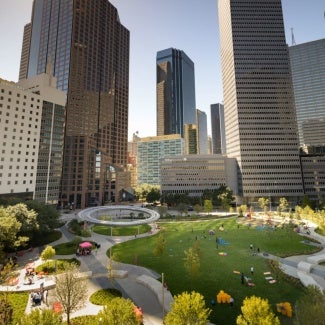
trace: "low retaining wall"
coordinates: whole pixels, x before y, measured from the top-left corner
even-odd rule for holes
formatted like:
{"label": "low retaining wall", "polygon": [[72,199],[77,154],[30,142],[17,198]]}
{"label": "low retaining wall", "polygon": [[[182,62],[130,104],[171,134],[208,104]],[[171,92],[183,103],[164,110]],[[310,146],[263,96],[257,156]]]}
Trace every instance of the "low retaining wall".
{"label": "low retaining wall", "polygon": [[136,281],[141,284],[142,284],[152,290],[155,294],[161,306],[164,304],[164,310],[167,312],[171,309],[171,304],[174,300],[170,291],[165,288],[162,287],[162,283],[159,281],[149,276],[145,275],[142,275],[138,277],[137,276]]}

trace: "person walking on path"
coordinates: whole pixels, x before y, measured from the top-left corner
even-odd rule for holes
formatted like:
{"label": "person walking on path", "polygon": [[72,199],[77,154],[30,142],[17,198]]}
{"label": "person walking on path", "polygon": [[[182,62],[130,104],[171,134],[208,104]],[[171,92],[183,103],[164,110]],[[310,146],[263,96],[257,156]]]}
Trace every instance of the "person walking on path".
{"label": "person walking on path", "polygon": [[241,274],[241,284],[245,284],[244,283],[245,276],[243,272]]}
{"label": "person walking on path", "polygon": [[254,273],[254,267],[252,266],[250,270],[252,276]]}

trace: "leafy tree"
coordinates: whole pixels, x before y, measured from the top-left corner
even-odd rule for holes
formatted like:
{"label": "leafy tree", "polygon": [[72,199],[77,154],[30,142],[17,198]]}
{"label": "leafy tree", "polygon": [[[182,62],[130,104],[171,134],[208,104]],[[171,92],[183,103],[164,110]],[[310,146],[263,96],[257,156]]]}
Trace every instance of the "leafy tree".
{"label": "leafy tree", "polygon": [[37,213],[37,221],[39,225],[39,232],[42,233],[46,233],[59,227],[60,225],[60,212],[52,206],[48,205],[45,204],[35,200],[30,200],[25,203],[27,205],[28,209],[33,210]]}
{"label": "leafy tree", "polygon": [[197,255],[201,261],[201,259],[203,254],[201,247],[200,241],[198,240],[197,240],[193,243],[192,248],[194,253],[197,254]]}
{"label": "leafy tree", "polygon": [[[155,191],[159,191],[159,194],[160,192],[160,186],[158,185],[153,185],[145,183],[143,183],[135,189],[135,196],[138,200],[142,201],[146,201],[147,200],[147,196],[149,192],[154,189]],[[160,194],[159,195],[160,198]]]}
{"label": "leafy tree", "polygon": [[184,261],[184,266],[191,280],[199,275],[200,265],[200,256],[192,249],[194,248],[189,248],[189,249],[184,251],[185,256]]}
{"label": "leafy tree", "polygon": [[280,198],[279,203],[279,207],[278,205],[279,211],[280,216],[284,210],[285,211],[288,208],[289,204],[289,203],[286,198],[282,197],[284,198]]}
{"label": "leafy tree", "polygon": [[208,322],[208,318],[211,312],[210,308],[206,308],[204,298],[202,295],[196,292],[192,291],[191,293],[185,292],[174,297],[174,301],[171,306],[171,309],[168,313],[165,318],[165,325],[206,325]]}
{"label": "leafy tree", "polygon": [[75,311],[83,307],[87,297],[87,287],[84,282],[86,281],[81,278],[78,269],[77,265],[68,263],[65,266],[65,272],[61,274],[56,275],[56,286],[55,290],[56,296],[58,300],[61,304],[64,312],[67,316],[67,324],[70,325],[70,314]]}
{"label": "leafy tree", "polygon": [[17,325],[41,325],[39,324],[46,325],[58,325],[62,324],[61,317],[62,316],[57,313],[56,314],[53,310],[47,309],[35,309],[29,314],[25,315],[18,321]]}
{"label": "leafy tree", "polygon": [[51,246],[47,246],[42,252],[41,255],[41,259],[45,261],[46,261],[50,260],[53,256],[54,257],[56,253],[55,249]]}
{"label": "leafy tree", "polygon": [[29,239],[28,237],[19,235],[20,230],[22,225],[15,217],[13,213],[7,210],[6,208],[0,207],[0,241],[3,246],[3,249],[6,250],[26,245]]}
{"label": "leafy tree", "polygon": [[295,311],[296,316],[294,323],[296,325],[302,325],[309,324],[312,319],[313,325],[323,325],[325,318],[325,290],[322,291],[318,288],[314,286],[308,286],[304,295],[297,301]]}
{"label": "leafy tree", "polygon": [[221,185],[217,191],[215,192],[215,196],[216,204],[219,205],[224,206],[226,202],[230,206],[233,201],[234,201],[233,192],[230,188],[224,185]]}
{"label": "leafy tree", "polygon": [[201,212],[203,209],[201,205],[197,204],[195,204],[193,208],[194,210],[197,214]]}
{"label": "leafy tree", "polygon": [[238,206],[236,210],[240,217],[243,217],[246,213],[248,209],[247,205],[242,205]]}
{"label": "leafy tree", "polygon": [[308,206],[310,207],[311,205],[311,201],[310,201],[308,196],[306,195],[304,195],[304,196],[301,203],[301,207],[304,208]]}
{"label": "leafy tree", "polygon": [[212,212],[213,210],[213,205],[211,200],[204,200],[204,211],[208,213]]}
{"label": "leafy tree", "polygon": [[164,254],[166,247],[166,243],[163,235],[160,233],[157,238],[157,241],[155,246],[153,252],[155,256],[162,256]]}
{"label": "leafy tree", "polygon": [[269,325],[281,325],[279,320],[272,311],[268,301],[269,300],[254,296],[244,298],[243,304],[241,308],[242,314],[237,317],[236,324],[239,325],[254,325],[258,324]]}
{"label": "leafy tree", "polygon": [[13,309],[8,300],[8,294],[6,293],[2,293],[0,297],[0,325],[3,325],[10,324],[13,314]]}
{"label": "leafy tree", "polygon": [[160,188],[151,188],[151,190],[147,193],[147,197],[146,198],[147,202],[152,203],[160,200],[161,196]]}
{"label": "leafy tree", "polygon": [[15,216],[16,220],[21,223],[20,233],[24,235],[29,235],[35,230],[39,228],[39,226],[37,220],[37,213],[33,210],[29,210],[27,206],[28,205],[22,204],[24,203],[20,203],[13,206],[8,206],[6,209],[9,214]]}
{"label": "leafy tree", "polygon": [[140,325],[142,321],[136,317],[135,311],[135,307],[133,303],[130,299],[126,299],[118,297],[112,299],[104,308],[103,310],[99,312],[97,318],[99,323],[103,325]]}
{"label": "leafy tree", "polygon": [[268,207],[270,204],[270,199],[268,198],[264,198],[262,197],[258,199],[259,206],[260,206],[262,210],[263,208],[264,213],[266,213],[268,209]]}

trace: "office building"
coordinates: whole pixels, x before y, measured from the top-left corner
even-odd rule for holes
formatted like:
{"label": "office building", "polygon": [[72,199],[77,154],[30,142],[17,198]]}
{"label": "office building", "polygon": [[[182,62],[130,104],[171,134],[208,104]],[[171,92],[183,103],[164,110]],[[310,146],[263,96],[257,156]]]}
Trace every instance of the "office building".
{"label": "office building", "polygon": [[63,138],[65,121],[66,93],[56,89],[56,79],[48,72],[17,83],[0,80],[1,95],[0,100],[0,136],[2,140],[0,147],[1,156],[0,167],[0,194],[17,196],[36,200],[46,204],[57,205],[58,201],[62,168]]}
{"label": "office building", "polygon": [[221,185],[225,185],[231,189],[236,196],[237,192],[237,166],[236,159],[227,157],[220,155],[184,155],[182,156],[167,157],[161,160],[161,191],[163,195],[171,193],[176,194],[183,194],[187,193],[191,196],[196,197],[200,197],[205,190],[217,190]]}
{"label": "office building", "polygon": [[301,166],[303,177],[303,182],[304,192],[306,196],[307,194],[309,200],[315,202],[316,206],[323,203],[325,198],[325,154],[308,154],[302,153],[300,157],[301,161]]}
{"label": "office building", "polygon": [[238,167],[239,195],[250,201],[255,201],[260,197],[270,196],[272,201],[279,197],[287,197],[290,201],[294,201],[303,195],[302,180],[299,159],[299,146],[297,132],[297,124],[288,50],[285,38],[281,0],[218,0],[218,7],[220,34],[223,84],[227,157],[237,158]]}
{"label": "office building", "polygon": [[[122,183],[129,178],[123,175],[120,181],[116,179],[117,175],[121,175],[126,168],[127,162],[128,103],[129,57],[129,31],[121,24],[117,10],[108,0],[81,1],[77,0],[34,0],[31,25],[31,33],[29,47],[24,47],[23,54],[29,53],[28,61],[22,59],[21,78],[34,76],[43,72],[49,62],[53,64],[53,72],[59,88],[67,93],[66,120],[63,162],[62,184],[60,196],[61,205],[82,208],[87,206],[100,205],[106,202],[118,200],[118,192],[130,185]],[[28,39],[28,28],[25,28],[24,40]],[[26,69],[27,76],[22,75]]]}
{"label": "office building", "polygon": [[157,135],[180,134],[184,137],[184,124],[196,124],[195,109],[196,105],[195,98],[195,87],[194,64],[190,58],[182,51],[176,49],[170,48],[157,52],[156,62],[157,66]]}
{"label": "office building", "polygon": [[222,104],[218,103],[216,104],[211,104],[210,107],[211,121],[212,143],[212,150],[213,154],[221,154],[225,155],[226,153],[226,141],[225,136],[224,113],[224,107]]}
{"label": "office building", "polygon": [[154,185],[160,185],[160,164],[162,159],[168,156],[184,155],[185,147],[185,142],[183,138],[178,134],[173,135],[169,135],[152,137],[148,137],[142,138],[138,143],[138,152],[137,156],[138,162],[137,166],[138,174],[137,180],[138,182],[138,186],[144,183]]}
{"label": "office building", "polygon": [[300,147],[325,147],[325,70],[325,39],[322,39],[289,47],[289,51],[296,109],[299,135]]}
{"label": "office building", "polygon": [[196,109],[196,121],[197,127],[198,133],[197,131],[198,141],[197,139],[198,145],[198,154],[200,154],[204,155],[208,154],[208,140],[207,121],[207,117],[206,113],[198,109]]}
{"label": "office building", "polygon": [[198,152],[198,132],[197,125],[193,124],[185,124],[184,126],[184,130],[185,150],[185,154],[197,154]]}

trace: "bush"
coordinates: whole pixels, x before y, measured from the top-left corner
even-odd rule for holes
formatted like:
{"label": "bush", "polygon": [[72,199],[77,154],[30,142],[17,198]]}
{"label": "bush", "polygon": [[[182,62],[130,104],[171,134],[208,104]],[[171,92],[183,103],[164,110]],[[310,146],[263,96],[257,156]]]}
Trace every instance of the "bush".
{"label": "bush", "polygon": [[122,296],[121,292],[116,289],[103,289],[98,291],[97,291],[90,296],[90,302],[96,305],[105,305],[109,303],[111,299],[118,297],[122,297]]}
{"label": "bush", "polygon": [[[38,272],[44,272],[49,274],[53,274],[57,272],[63,272],[65,269],[65,264],[68,263],[73,263],[77,265],[78,267],[81,264],[79,260],[75,258],[70,258],[72,259],[64,259],[52,260],[38,266],[37,266],[35,271]],[[55,269],[56,267],[56,271]]]}

